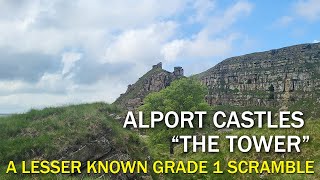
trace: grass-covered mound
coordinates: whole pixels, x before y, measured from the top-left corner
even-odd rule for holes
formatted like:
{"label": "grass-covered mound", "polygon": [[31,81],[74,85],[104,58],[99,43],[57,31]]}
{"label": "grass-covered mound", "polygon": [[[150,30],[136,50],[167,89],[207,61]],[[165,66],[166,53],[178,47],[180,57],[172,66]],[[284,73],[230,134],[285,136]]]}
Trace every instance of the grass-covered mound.
{"label": "grass-covered mound", "polygon": [[144,146],[140,143],[138,135],[129,130],[123,129],[121,123],[113,117],[121,113],[121,110],[112,105],[101,103],[91,104],[73,105],[64,107],[46,108],[42,110],[32,110],[24,114],[15,115],[0,118],[0,179],[13,178],[5,175],[5,167],[11,159],[17,163],[26,160],[52,160],[59,159],[63,156],[68,156],[69,152],[75,151],[85,143],[93,141],[102,136],[105,136],[111,144],[114,150],[121,153],[130,155],[133,160],[145,159],[145,155]]}

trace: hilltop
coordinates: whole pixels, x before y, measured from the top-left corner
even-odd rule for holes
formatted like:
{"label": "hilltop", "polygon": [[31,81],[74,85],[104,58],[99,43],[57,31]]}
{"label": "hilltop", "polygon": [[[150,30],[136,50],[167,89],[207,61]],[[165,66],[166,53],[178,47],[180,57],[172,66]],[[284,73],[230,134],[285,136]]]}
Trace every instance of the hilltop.
{"label": "hilltop", "polygon": [[[82,162],[98,160],[140,160],[146,160],[148,155],[146,147],[140,140],[138,134],[132,131],[122,128],[122,124],[119,121],[122,110],[115,107],[115,106],[103,103],[88,104],[74,105],[64,107],[48,108],[41,110],[32,110],[24,114],[19,114],[0,118],[0,179],[19,179],[28,177],[21,175],[5,175],[5,171],[4,167],[12,160],[16,162],[35,160],[77,160]],[[97,177],[117,179],[126,179],[139,178],[135,175],[123,174],[112,175],[114,176],[96,174],[91,177]],[[54,179],[61,175],[49,175],[50,179]],[[34,179],[30,175],[29,179]]]}

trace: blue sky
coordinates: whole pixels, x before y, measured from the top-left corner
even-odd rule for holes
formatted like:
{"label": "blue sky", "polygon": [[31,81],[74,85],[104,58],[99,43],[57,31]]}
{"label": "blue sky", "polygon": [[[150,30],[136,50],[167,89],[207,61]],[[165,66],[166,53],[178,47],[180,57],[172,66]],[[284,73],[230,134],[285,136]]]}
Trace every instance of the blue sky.
{"label": "blue sky", "polygon": [[24,112],[32,108],[39,108],[77,103],[101,101],[112,102],[125,91],[128,84],[133,83],[156,63],[162,61],[166,69],[171,71],[174,66],[183,66],[187,75],[195,74],[208,69],[224,59],[229,57],[253,52],[262,51],[303,43],[314,43],[320,41],[320,0],[290,0],[277,1],[229,0],[224,1],[212,0],[145,0],[139,1],[129,0],[125,1],[117,0],[104,1],[100,0],[77,0],[73,1],[55,0],[40,0],[20,1],[2,0],[0,4],[0,113]]}

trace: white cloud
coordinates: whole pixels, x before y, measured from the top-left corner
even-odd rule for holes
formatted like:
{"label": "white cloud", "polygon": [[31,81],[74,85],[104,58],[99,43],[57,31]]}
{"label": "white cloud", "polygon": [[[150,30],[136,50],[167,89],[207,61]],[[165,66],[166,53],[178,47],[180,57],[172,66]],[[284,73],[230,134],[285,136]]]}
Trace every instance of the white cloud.
{"label": "white cloud", "polygon": [[230,28],[240,17],[248,15],[252,11],[253,5],[246,1],[238,1],[233,5],[225,10],[222,15],[218,15],[207,17],[209,20],[204,28],[197,34],[191,38],[179,39],[174,40],[168,43],[162,48],[161,52],[165,59],[169,61],[178,58],[205,58],[217,56],[226,55],[232,49],[232,45],[235,40],[240,38],[240,35],[237,33],[230,33],[222,37],[216,35],[220,33],[225,30]]}
{"label": "white cloud", "polygon": [[230,52],[231,48],[232,50],[232,45],[235,40],[239,38],[240,37],[236,34],[231,34],[225,37],[213,39],[209,39],[208,36],[198,36],[197,38],[189,40],[176,40],[169,43],[164,46],[161,52],[166,60],[171,61],[178,58],[200,58],[217,57],[225,55]]}
{"label": "white cloud", "polygon": [[295,11],[297,15],[307,19],[308,20],[312,21],[319,20],[320,16],[320,1],[318,0],[299,0],[294,6]]}
{"label": "white cloud", "polygon": [[286,27],[287,26],[294,21],[294,18],[291,16],[283,16],[281,17],[275,21],[274,26],[282,27]]}
{"label": "white cloud", "polygon": [[172,1],[167,0],[161,1],[152,0],[136,2],[137,1],[119,1],[115,0],[111,1],[94,0],[89,2],[81,0],[75,1],[58,1],[32,1],[21,5],[21,8],[17,8],[21,4],[15,4],[9,1],[1,1],[0,12],[6,12],[7,14],[1,13],[0,22],[0,46],[5,46],[20,51],[39,51],[53,54],[60,53],[65,47],[84,47],[89,48],[100,56],[106,40],[114,31],[120,31],[128,29],[133,29],[153,23],[157,21],[174,15],[182,10],[186,3],[182,0]]}
{"label": "white cloud", "polygon": [[208,26],[205,30],[212,34],[218,33],[223,31],[227,29],[232,25],[241,17],[249,15],[251,13],[253,6],[252,4],[246,1],[239,1],[227,9],[226,10],[222,15],[220,15],[213,17],[209,18],[212,19],[208,22]]}
{"label": "white cloud", "polygon": [[161,51],[162,54],[165,60],[169,61],[173,61],[178,58],[177,57],[181,55],[185,48],[187,41],[185,40],[174,40],[164,45]]}
{"label": "white cloud", "polygon": [[318,0],[300,0],[293,2],[293,3],[291,7],[293,12],[289,15],[286,15],[281,17],[275,21],[274,25],[282,27],[287,26],[295,20],[300,19],[306,20],[312,22],[316,21],[320,19],[320,1]]}
{"label": "white cloud", "polygon": [[27,88],[31,88],[31,86],[25,82],[21,81],[17,81],[18,80],[14,81],[0,81],[0,96],[3,95],[8,95],[10,93],[14,93],[21,90],[25,89],[26,90]]}
{"label": "white cloud", "polygon": [[[169,40],[174,35],[177,26],[176,23],[170,22],[162,22],[164,23],[153,24],[145,28],[124,31],[124,32],[117,36],[115,40],[107,47],[104,60],[109,63],[122,62],[134,62],[143,64],[147,62],[160,57],[160,53],[159,50],[163,44]],[[136,61],[139,60],[139,62]]]}
{"label": "white cloud", "polygon": [[195,11],[195,14],[190,17],[189,20],[192,23],[198,22],[202,22],[202,23],[207,21],[208,20],[208,16],[215,10],[216,6],[215,1],[211,0],[199,0],[194,2],[192,9],[193,7]]}
{"label": "white cloud", "polygon": [[188,47],[186,48],[186,52],[185,52],[188,56],[188,54],[193,57],[204,57],[219,56],[224,55],[232,49],[232,43],[237,37],[237,35],[233,34],[227,36],[226,37],[213,39],[209,39],[208,36],[200,36],[194,40],[189,42],[190,43]]}
{"label": "white cloud", "polygon": [[[4,97],[9,101],[0,101],[0,106],[16,106],[15,101],[20,101],[23,108],[27,109],[35,104],[42,105],[54,104],[58,102],[75,102],[71,99],[91,100],[94,95],[96,99],[112,102],[125,89],[127,80],[134,80],[146,70],[141,59],[155,58],[156,50],[175,30],[176,23],[167,19],[181,12],[184,8],[186,1],[178,0],[173,2],[168,0],[160,1],[153,0],[141,1],[110,1],[94,0],[89,2],[81,0],[72,1],[55,0],[57,1],[26,1],[22,2],[6,1],[0,1],[0,47],[11,54],[37,53],[54,55],[55,59],[42,59],[38,61],[53,61],[42,65],[53,64],[61,65],[60,69],[54,72],[45,72],[39,71],[38,67],[31,58],[27,60],[23,58],[19,61],[29,61],[32,71],[36,71],[37,82],[25,82],[23,76],[10,80],[0,78],[0,98]],[[138,66],[128,70],[128,74],[134,74],[134,76],[128,76],[123,83],[120,75],[106,76],[108,74],[117,72],[101,62],[106,54],[106,49],[111,49],[107,55],[115,59],[108,61],[112,67],[125,62],[130,58],[131,62],[137,62]],[[73,80],[76,71],[84,77],[89,77],[86,81],[91,84],[82,84]],[[105,68],[105,74],[102,68],[98,72],[101,77],[94,77],[97,70],[89,71],[83,71],[87,66]],[[10,61],[10,59],[4,59],[0,57],[0,61]],[[3,63],[8,67],[12,64]],[[70,96],[74,98],[67,98],[63,96]],[[91,80],[92,75],[95,79]],[[36,98],[38,101],[31,100]],[[17,68],[21,66],[16,64]]]}
{"label": "white cloud", "polygon": [[[233,32],[232,27],[240,18],[251,13],[253,5],[246,1],[237,1],[223,11],[216,11],[218,7],[215,1],[207,0],[188,1],[180,0],[147,0],[137,1],[131,0],[127,1],[117,0],[106,1],[102,0],[93,0],[89,2],[84,0],[68,1],[60,0],[46,1],[0,1],[0,51],[10,52],[5,58],[1,58],[4,53],[0,53],[0,62],[6,60],[5,67],[11,67],[10,57],[22,57],[26,54],[31,54],[29,58],[23,58],[16,64],[17,68],[35,71],[31,80],[26,81],[28,73],[24,72],[12,78],[10,73],[6,78],[0,76],[0,109],[5,109],[11,112],[16,111],[26,110],[32,107],[41,107],[53,105],[82,102],[105,101],[112,102],[121,93],[125,91],[128,82],[132,83],[136,81],[138,77],[145,73],[149,66],[163,59],[170,64],[182,59],[192,59],[212,58],[226,54],[231,51],[235,40],[241,39],[241,33]],[[199,26],[197,31],[184,34],[184,26]],[[180,22],[181,16],[186,16],[188,23]],[[15,53],[21,56],[10,56]],[[43,56],[36,56],[32,54],[40,54]],[[29,69],[24,67],[29,64]]]}
{"label": "white cloud", "polygon": [[66,74],[66,73],[70,72],[70,71],[75,65],[75,63],[81,59],[82,55],[81,53],[67,52],[65,53],[63,53],[62,57],[62,61],[64,66],[62,72],[62,74]]}
{"label": "white cloud", "polygon": [[[71,89],[66,93],[52,92],[53,88],[60,91],[59,89],[59,84],[61,84],[60,88],[72,87],[63,80],[57,75],[47,75],[35,86],[22,82],[0,82],[0,88],[1,86],[0,95],[0,105],[1,113],[10,113],[23,112],[28,110],[31,108],[42,108],[50,106],[58,106],[72,104],[82,103],[99,102],[103,101],[110,102],[114,101],[114,97],[116,97],[119,95],[119,91],[121,92],[125,91],[126,84],[123,84],[116,81],[108,79],[107,77],[95,83],[90,86],[84,85],[77,85],[76,89]],[[2,94],[3,90],[7,90],[6,94]],[[33,92],[34,88],[38,90],[37,92]],[[110,85],[106,84],[107,81]],[[39,89],[40,87],[45,89]]]}
{"label": "white cloud", "polygon": [[313,40],[313,43],[319,43],[320,41],[318,40]]}

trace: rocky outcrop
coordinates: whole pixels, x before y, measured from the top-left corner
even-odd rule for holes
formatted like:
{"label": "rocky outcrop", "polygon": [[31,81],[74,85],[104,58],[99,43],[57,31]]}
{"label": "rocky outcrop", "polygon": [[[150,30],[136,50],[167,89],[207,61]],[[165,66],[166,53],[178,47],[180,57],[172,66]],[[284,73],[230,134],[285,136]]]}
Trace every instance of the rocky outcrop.
{"label": "rocky outcrop", "polygon": [[[209,92],[205,99],[211,105],[259,106],[280,107],[284,108],[300,100],[307,99],[311,99],[320,104],[320,43],[315,43],[311,44],[303,44],[262,52],[254,53],[226,59],[215,66],[202,73],[194,76],[209,88]],[[162,63],[153,66],[153,69],[142,77],[133,85],[129,85],[127,91],[116,100],[116,104],[120,105],[129,110],[133,110],[142,105],[144,98],[151,92],[159,91],[164,88],[170,85],[173,80],[183,76],[183,69],[180,67],[175,67],[173,72],[169,72],[162,69]]]}
{"label": "rocky outcrop", "polygon": [[[132,141],[129,143],[135,143],[135,146],[142,150],[144,155],[143,160],[150,160],[147,149],[144,147],[137,147],[141,145],[141,143],[139,140],[135,139],[136,140],[130,139],[130,135],[121,137],[121,139],[114,140],[115,133],[112,128],[103,128],[98,133],[91,137],[89,141],[85,142],[79,142],[76,144],[71,145],[64,149],[62,149],[53,157],[49,157],[49,159],[57,159],[60,161],[80,161],[82,165],[81,168],[81,172],[86,172],[87,166],[87,161],[93,162],[96,161],[106,162],[117,161],[130,161],[139,160],[132,157],[134,153],[129,151],[134,149],[131,147],[119,147],[119,141]],[[89,177],[103,179],[127,180],[134,179],[143,179],[146,177],[152,177],[147,174],[133,174],[120,172],[116,174],[110,173],[102,173],[93,173],[89,174],[85,173],[77,174],[71,174],[75,176],[80,179],[84,179]],[[116,114],[110,114],[108,115],[116,120],[122,121],[124,119]],[[96,166],[97,170],[99,168]]]}
{"label": "rocky outcrop", "polygon": [[128,110],[134,110],[138,107],[143,104],[143,100],[149,93],[153,92],[157,92],[165,88],[170,85],[171,82],[184,76],[184,72],[182,67],[174,67],[174,71],[173,72],[169,72],[163,69],[162,68],[162,64],[161,62],[156,65],[155,64],[149,72],[148,72],[142,77],[134,84],[128,86],[127,91],[123,94],[121,94],[119,98],[115,101],[115,104],[119,105],[127,109]]}
{"label": "rocky outcrop", "polygon": [[[64,154],[60,161],[65,160],[71,160],[75,161],[76,160],[81,162],[83,166],[81,167],[81,171],[86,172],[86,166],[85,166],[87,161],[100,161],[104,162],[109,161],[132,161],[131,157],[127,154],[117,150],[117,149],[110,141],[106,136],[102,136],[97,139],[83,144],[76,145],[65,150]],[[84,176],[82,177],[91,176],[98,178],[105,177],[112,179],[119,179],[123,180],[132,179],[141,179],[132,174],[127,173],[127,174],[122,173],[114,174],[100,173],[102,174],[78,174],[78,176]]]}
{"label": "rocky outcrop", "polygon": [[256,53],[230,58],[223,61],[212,68],[196,76],[201,80],[201,82],[209,88],[209,93],[206,97],[207,102],[212,105],[223,105],[227,104],[231,105],[248,106],[280,106],[306,98],[314,98],[319,100],[320,86],[320,44],[303,44],[264,52]]}

